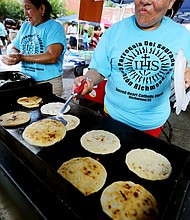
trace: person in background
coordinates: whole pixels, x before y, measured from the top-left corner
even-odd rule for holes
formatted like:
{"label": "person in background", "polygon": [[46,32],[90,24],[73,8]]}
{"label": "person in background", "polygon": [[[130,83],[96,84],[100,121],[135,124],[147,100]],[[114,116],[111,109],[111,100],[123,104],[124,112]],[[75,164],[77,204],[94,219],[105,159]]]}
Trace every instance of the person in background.
{"label": "person in background", "polygon": [[103,34],[102,29],[99,25],[98,27],[99,39],[99,41],[102,35]]}
{"label": "person in background", "polygon": [[2,42],[3,46],[3,49],[6,49],[6,43],[7,35],[7,31],[3,23],[0,21],[0,38]]}
{"label": "person in background", "polygon": [[30,75],[37,83],[47,81],[45,82],[50,82],[53,86],[53,93],[57,95],[57,96],[61,96],[63,91],[62,77],[63,71],[63,59],[66,48],[66,37],[64,29],[62,25],[54,20],[50,18],[52,8],[48,0],[22,0],[22,4],[24,9],[24,13],[28,20],[24,22],[17,34],[16,38],[13,41],[13,46],[11,52],[8,56],[2,56],[2,62],[8,65],[13,65],[21,62],[21,71],[26,74]]}
{"label": "person in background", "polygon": [[87,32],[90,26],[88,23],[85,23],[84,26],[84,30],[87,30]]}
{"label": "person in background", "polygon": [[93,49],[95,49],[99,41],[100,33],[99,26],[96,26],[95,25],[93,34],[92,39],[92,45]]}
{"label": "person in background", "polygon": [[102,35],[101,39],[93,53],[89,69],[85,76],[75,78],[74,90],[84,78],[87,80],[81,95],[91,92],[94,86],[100,83],[105,78],[107,78],[104,101],[104,107],[105,113],[114,119],[137,129],[158,137],[164,124],[167,120],[171,112],[170,103],[170,88],[171,82],[174,77],[174,67],[177,54],[182,49],[187,60],[186,69],[184,73],[184,84],[187,89],[190,85],[190,34],[186,28],[175,22],[165,14],[173,16],[177,11],[183,2],[183,0],[134,0],[135,8],[135,14],[114,24]]}
{"label": "person in background", "polygon": [[17,34],[17,31],[13,30],[10,30],[9,33],[9,40],[10,42],[7,47],[7,54],[10,54],[11,52],[11,50],[13,46],[12,40],[13,41]]}
{"label": "person in background", "polygon": [[84,49],[87,50],[88,50],[88,31],[84,29],[83,38]]}
{"label": "person in background", "polygon": [[77,29],[76,25],[74,21],[72,21],[71,25],[69,25],[68,29],[68,33],[70,37],[69,42],[70,45],[72,49],[76,49],[77,45],[77,38],[76,40],[77,33]]}

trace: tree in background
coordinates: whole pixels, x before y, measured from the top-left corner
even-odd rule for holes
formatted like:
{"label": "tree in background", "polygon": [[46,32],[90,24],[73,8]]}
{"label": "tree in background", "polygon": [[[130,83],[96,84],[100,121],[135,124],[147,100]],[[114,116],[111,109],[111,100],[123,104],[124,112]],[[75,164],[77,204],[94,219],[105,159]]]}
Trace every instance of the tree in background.
{"label": "tree in background", "polygon": [[104,7],[116,7],[116,4],[110,0],[104,0]]}
{"label": "tree in background", "polygon": [[16,21],[20,20],[24,20],[24,15],[22,5],[16,0],[0,0],[0,19],[3,20],[6,18],[11,18],[15,20]]}
{"label": "tree in background", "polygon": [[64,8],[65,2],[65,0],[49,0],[50,4],[51,4],[53,13],[52,14],[52,18],[56,19],[55,18],[68,15],[68,11]]}
{"label": "tree in background", "polygon": [[[10,18],[15,20],[16,21],[21,20],[25,20],[25,18],[22,5],[21,4],[22,1],[20,0],[0,0],[0,20],[5,20],[5,18]],[[63,16],[70,14],[70,12],[69,12],[64,8],[65,0],[49,0],[49,1],[52,6],[53,13],[52,14],[52,18],[54,18],[54,19],[58,17]]]}

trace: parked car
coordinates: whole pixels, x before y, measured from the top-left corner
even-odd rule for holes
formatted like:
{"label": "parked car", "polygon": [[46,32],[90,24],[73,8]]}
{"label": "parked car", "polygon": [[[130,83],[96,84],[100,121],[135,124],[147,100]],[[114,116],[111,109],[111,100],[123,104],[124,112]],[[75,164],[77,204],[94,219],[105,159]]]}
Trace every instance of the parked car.
{"label": "parked car", "polygon": [[13,30],[18,29],[19,29],[18,25],[18,21],[17,23],[14,19],[8,18],[7,19],[6,17],[5,22],[4,24],[7,29],[15,29]]}

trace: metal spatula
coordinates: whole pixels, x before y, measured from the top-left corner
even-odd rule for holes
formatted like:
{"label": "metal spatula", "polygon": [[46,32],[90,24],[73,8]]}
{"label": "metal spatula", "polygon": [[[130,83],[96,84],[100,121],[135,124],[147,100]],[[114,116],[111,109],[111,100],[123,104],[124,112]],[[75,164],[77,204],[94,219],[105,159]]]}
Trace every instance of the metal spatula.
{"label": "metal spatula", "polygon": [[67,124],[67,122],[63,117],[64,112],[69,104],[72,100],[73,98],[79,95],[80,95],[84,88],[84,86],[86,82],[86,81],[84,78],[81,82],[81,85],[76,88],[75,89],[71,94],[69,98],[66,101],[59,113],[60,114],[55,117],[56,119],[57,120],[61,122],[66,126]]}

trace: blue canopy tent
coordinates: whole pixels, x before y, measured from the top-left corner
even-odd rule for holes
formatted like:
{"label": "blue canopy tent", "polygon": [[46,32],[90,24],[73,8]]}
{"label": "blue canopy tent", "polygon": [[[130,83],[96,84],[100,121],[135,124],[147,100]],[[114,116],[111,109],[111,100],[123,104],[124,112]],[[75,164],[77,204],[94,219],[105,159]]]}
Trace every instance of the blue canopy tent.
{"label": "blue canopy tent", "polygon": [[[74,22],[78,23],[78,14],[74,14],[69,16],[65,16],[55,19],[62,22],[69,22],[76,21]],[[102,22],[105,26],[106,27],[112,26],[111,25],[112,23],[107,20],[102,18],[101,20],[101,24]],[[100,23],[85,21],[80,20],[80,23],[87,23],[94,26],[98,25],[96,26],[100,25]]]}
{"label": "blue canopy tent", "polygon": [[174,20],[179,23],[190,23],[190,0],[185,0],[180,8],[174,17]]}
{"label": "blue canopy tent", "polygon": [[65,16],[55,19],[62,22],[69,22],[76,21],[77,23],[78,19],[78,14],[72,14],[74,15]]}
{"label": "blue canopy tent", "polygon": [[[72,22],[73,21],[77,23],[79,22],[78,18],[78,14],[72,14],[72,15],[60,17],[56,19],[57,21],[66,22]],[[85,21],[80,20],[80,23],[87,23],[89,22]]]}
{"label": "blue canopy tent", "polygon": [[180,9],[178,10],[182,13],[183,12],[190,12],[190,1],[189,0],[185,0]]}

